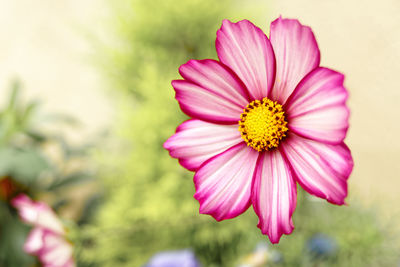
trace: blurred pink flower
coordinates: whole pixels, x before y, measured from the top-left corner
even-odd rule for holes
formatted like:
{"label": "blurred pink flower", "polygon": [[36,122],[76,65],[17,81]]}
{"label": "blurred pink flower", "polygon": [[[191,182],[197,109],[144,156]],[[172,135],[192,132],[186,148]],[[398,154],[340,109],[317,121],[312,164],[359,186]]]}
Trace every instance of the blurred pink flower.
{"label": "blurred pink flower", "polygon": [[320,52],[312,30],[293,19],[284,19],[280,17],[271,23],[269,39],[258,27],[246,20],[233,23],[224,19],[221,29],[217,32],[216,47],[219,60],[191,60],[178,69],[184,80],[172,81],[180,107],[191,119],[182,123],[164,145],[172,157],[177,158],[182,166],[195,172],[194,180],[196,191],[194,196],[200,203],[200,213],[212,215],[218,221],[238,216],[252,205],[259,218],[258,226],[264,234],[268,235],[272,243],[278,243],[282,234],[290,234],[294,229],[292,217],[296,204],[296,181],[310,194],[326,199],[332,204],[342,205],[347,194],[347,180],[353,168],[352,156],[344,141],[348,127],[349,110],[345,104],[349,94],[343,85],[344,75],[333,70],[320,66]]}
{"label": "blurred pink flower", "polygon": [[37,256],[44,267],[71,267],[75,266],[73,258],[73,249],[72,244],[67,241],[65,237],[66,233],[64,228],[61,222],[52,209],[46,203],[32,201],[28,196],[21,194],[14,198],[11,203],[18,211],[20,216],[23,221],[34,226],[33,230],[29,234],[24,246],[24,251],[32,255]]}

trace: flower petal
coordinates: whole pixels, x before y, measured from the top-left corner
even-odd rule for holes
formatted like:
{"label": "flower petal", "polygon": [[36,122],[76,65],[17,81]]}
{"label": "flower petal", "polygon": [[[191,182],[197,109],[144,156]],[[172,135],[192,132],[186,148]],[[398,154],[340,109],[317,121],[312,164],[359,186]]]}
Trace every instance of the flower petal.
{"label": "flower petal", "polygon": [[218,221],[235,217],[246,211],[250,204],[250,190],[252,177],[259,153],[253,149],[248,147],[243,142],[208,160],[199,168],[194,177],[196,192],[194,196],[200,203],[200,213],[212,215]]}
{"label": "flower petal", "polygon": [[71,244],[65,240],[65,238],[50,231],[46,231],[43,237],[44,243],[43,249],[40,251],[39,256],[40,260],[44,265],[49,266],[71,266],[71,261],[73,254],[73,248]]}
{"label": "flower petal", "polygon": [[286,112],[288,113],[289,129],[299,135],[319,141],[334,144],[339,144],[344,140],[348,127],[349,110],[346,105],[346,101],[348,97],[348,93],[343,84],[344,77],[342,74],[326,68],[317,68],[306,76],[297,87],[286,103]]}
{"label": "flower petal", "polygon": [[341,205],[345,203],[344,200],[347,195],[347,180],[353,168],[353,161],[350,151],[344,143],[337,145],[331,145],[300,137],[292,133],[282,144],[283,150],[291,165],[296,179],[305,190],[311,194],[325,199],[334,204]]}
{"label": "flower petal", "polygon": [[42,228],[38,227],[36,227],[30,232],[24,244],[24,251],[29,254],[36,255],[37,255],[42,248],[43,246],[43,239],[44,231]]}
{"label": "flower petal", "polygon": [[275,100],[282,104],[284,104],[297,85],[302,79],[306,75],[315,68],[319,66],[320,60],[320,52],[316,40],[310,27],[301,25],[298,20],[288,19],[283,19],[280,17],[271,23],[270,32],[270,38],[274,51],[276,59],[276,77],[274,86],[271,92],[271,99]]}
{"label": "flower petal", "polygon": [[194,171],[198,169],[203,162],[212,157],[243,141],[242,139],[237,125],[220,125],[206,122],[199,120],[193,119],[183,122],[177,129],[176,133],[172,136],[164,143],[164,147],[170,152],[171,157],[178,158],[181,165],[189,170]]}
{"label": "flower petal", "polygon": [[218,56],[221,62],[225,64],[233,70],[245,84],[250,94],[251,100],[260,99],[267,97],[275,79],[275,59],[273,50],[270,42],[263,31],[247,20],[243,20],[236,23],[224,20],[221,29],[217,31],[216,47]]}
{"label": "flower petal", "polygon": [[27,196],[23,194],[20,194],[11,201],[12,205],[17,209],[22,220],[26,223],[41,227],[50,229],[55,232],[62,234],[64,233],[64,228],[61,221],[50,207],[46,203],[40,202],[36,202],[32,200]]}
{"label": "flower petal", "polygon": [[292,177],[290,167],[287,163],[279,150],[273,150],[262,154],[257,163],[252,185],[252,201],[254,209],[259,218],[258,227],[261,229],[262,233],[267,235],[272,243],[278,243],[282,234],[290,234],[294,228],[292,220],[292,215],[296,206],[296,195],[297,197],[296,185]]}
{"label": "flower petal", "polygon": [[185,80],[191,82],[228,100],[242,108],[246,106],[250,101],[249,94],[244,84],[233,71],[223,64],[217,61],[209,59],[203,60],[190,60],[179,68],[179,72]]}
{"label": "flower petal", "polygon": [[238,105],[234,103],[228,98],[223,97],[215,91],[206,89],[196,84],[183,80],[175,80],[171,82],[176,92],[176,98],[183,112],[189,116],[195,118],[214,123],[223,124],[237,124],[244,107]]}

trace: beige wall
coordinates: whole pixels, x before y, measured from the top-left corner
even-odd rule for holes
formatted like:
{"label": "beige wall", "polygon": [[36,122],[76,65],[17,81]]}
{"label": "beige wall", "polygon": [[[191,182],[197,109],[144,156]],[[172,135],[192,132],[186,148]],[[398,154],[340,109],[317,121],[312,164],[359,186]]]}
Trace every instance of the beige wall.
{"label": "beige wall", "polygon": [[17,77],[21,78],[25,86],[24,95],[29,99],[33,98],[40,99],[45,111],[62,112],[75,116],[83,122],[84,127],[75,133],[78,139],[80,134],[88,135],[93,134],[96,130],[106,125],[112,116],[112,110],[109,102],[101,90],[101,80],[98,73],[92,66],[93,54],[89,34],[100,31],[101,19],[107,14],[103,0],[40,0],[36,1],[28,0],[0,0],[0,102],[2,104],[7,93],[6,88],[12,78]]}

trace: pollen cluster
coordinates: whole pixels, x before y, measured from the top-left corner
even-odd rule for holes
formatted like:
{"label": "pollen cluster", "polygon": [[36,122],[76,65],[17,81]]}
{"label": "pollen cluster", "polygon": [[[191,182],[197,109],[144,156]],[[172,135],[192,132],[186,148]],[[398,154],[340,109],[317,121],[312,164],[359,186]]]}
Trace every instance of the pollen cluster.
{"label": "pollen cluster", "polygon": [[267,98],[263,98],[262,100],[255,100],[248,104],[241,115],[239,123],[239,130],[243,139],[244,139],[247,145],[260,152],[265,150],[269,150],[278,147],[281,140],[285,137],[288,130],[282,106],[275,101],[275,102]]}

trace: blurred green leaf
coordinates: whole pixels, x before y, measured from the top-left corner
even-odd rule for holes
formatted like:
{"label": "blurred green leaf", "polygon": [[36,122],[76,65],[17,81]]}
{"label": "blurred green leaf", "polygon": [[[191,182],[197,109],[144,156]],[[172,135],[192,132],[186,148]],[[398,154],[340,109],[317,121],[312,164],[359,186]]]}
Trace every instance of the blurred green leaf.
{"label": "blurred green leaf", "polygon": [[34,114],[39,106],[39,102],[29,102],[22,110],[20,116],[19,121],[22,126],[24,131],[27,130],[24,128],[28,127],[31,119]]}
{"label": "blurred green leaf", "polygon": [[23,134],[27,132],[32,131],[32,120],[35,113],[38,107],[38,102],[32,101],[25,104],[20,101],[20,97],[21,85],[19,80],[15,80],[11,86],[10,92],[10,96],[9,100],[4,109],[0,111],[0,145],[6,145],[10,143],[15,135],[19,134]]}
{"label": "blurred green leaf", "polygon": [[50,167],[45,157],[39,152],[33,149],[19,149],[8,147],[10,148],[0,148],[0,176],[10,176],[17,181],[25,185],[29,185],[39,177],[41,173],[42,173]]}
{"label": "blurred green leaf", "polygon": [[48,140],[48,136],[39,132],[37,132],[34,130],[28,130],[25,132],[34,142],[41,143],[46,142],[44,141]]}
{"label": "blurred green leaf", "polygon": [[52,183],[47,189],[47,190],[51,191],[58,190],[65,187],[74,186],[81,184],[81,183],[90,181],[94,179],[93,175],[86,172],[76,172],[62,177]]}
{"label": "blurred green leaf", "polygon": [[18,103],[18,99],[20,91],[21,85],[20,81],[18,80],[14,80],[12,83],[11,88],[11,92],[7,108],[8,111],[12,111],[16,110]]}
{"label": "blurred green leaf", "polygon": [[86,202],[85,202],[81,217],[77,223],[80,225],[86,224],[90,223],[93,218],[96,214],[96,212],[104,200],[104,198],[103,194],[99,193],[92,195]]}
{"label": "blurred green leaf", "polygon": [[44,117],[43,120],[49,123],[61,123],[74,127],[78,127],[82,125],[80,121],[72,116],[71,116],[67,114],[59,113],[51,113],[53,114],[49,114]]}
{"label": "blurred green leaf", "polygon": [[31,266],[35,263],[35,259],[31,256],[27,254],[23,251],[23,245],[27,236],[30,227],[20,221],[18,217],[12,211],[9,206],[2,202],[0,202],[0,221],[1,225],[0,230],[0,266],[5,267],[12,267]]}

